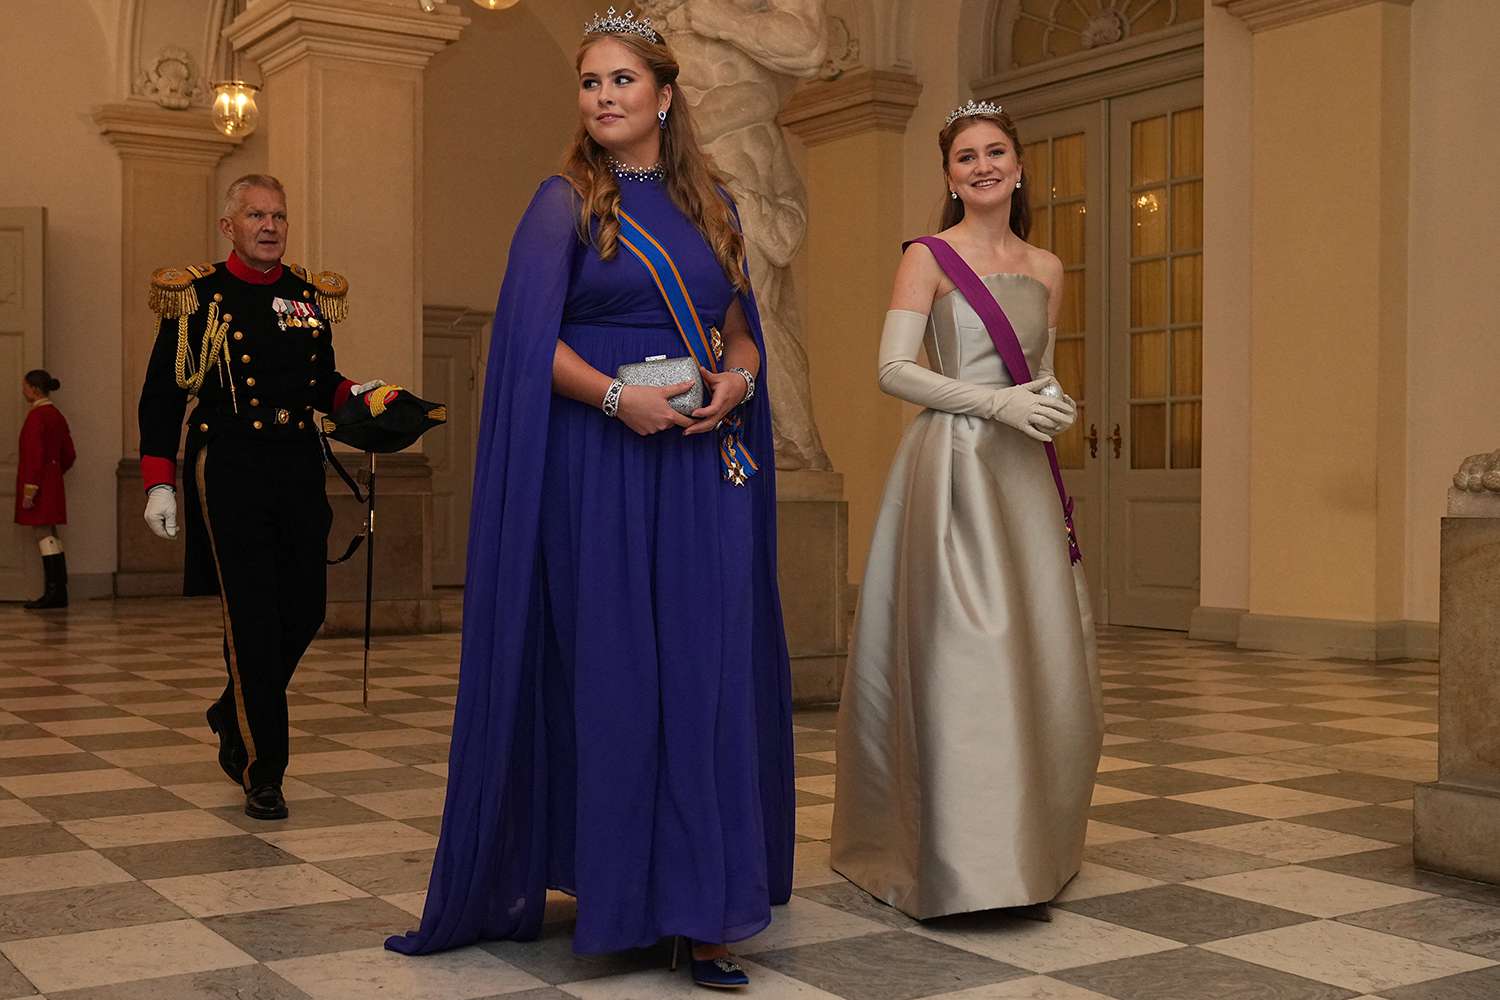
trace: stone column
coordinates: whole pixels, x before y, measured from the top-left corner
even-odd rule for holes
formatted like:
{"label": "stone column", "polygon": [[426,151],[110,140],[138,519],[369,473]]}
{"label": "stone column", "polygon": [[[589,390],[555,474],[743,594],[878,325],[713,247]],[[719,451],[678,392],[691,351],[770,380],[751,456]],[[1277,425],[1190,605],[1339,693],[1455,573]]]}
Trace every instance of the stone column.
{"label": "stone column", "polygon": [[901,220],[897,206],[903,194],[903,134],[922,87],[906,73],[860,68],[831,81],[804,84],[790,98],[781,114],[782,125],[805,142],[809,215],[807,253],[822,264],[810,272],[807,319],[809,367],[814,374],[813,408],[831,463],[843,473],[803,471],[779,474],[780,556],[789,641],[794,655],[794,694],[806,701],[838,697],[855,601],[849,577],[860,578],[887,469],[904,424],[900,402],[879,392],[876,378],[875,349],[900,254]]}
{"label": "stone column", "polygon": [[1249,611],[1239,623],[1241,647],[1379,660],[1421,654],[1422,631],[1405,621],[1406,489],[1408,155],[1410,118],[1410,0],[1219,0],[1252,29],[1251,132],[1240,145],[1253,157],[1250,275],[1249,428]]}
{"label": "stone column", "polygon": [[1500,689],[1500,591],[1500,493],[1474,494],[1449,490],[1448,516],[1442,519],[1440,569],[1440,622],[1439,779],[1416,788],[1414,799],[1414,860],[1419,867],[1472,879],[1500,884],[1500,738],[1500,713],[1495,712],[1495,692]]}
{"label": "stone column", "polygon": [[145,305],[150,274],[159,267],[213,261],[218,255],[218,241],[211,223],[219,214],[215,166],[242,141],[216,132],[205,109],[166,110],[149,103],[134,101],[100,106],[92,115],[102,135],[120,153],[122,173],[122,290],[120,327],[122,339],[121,461],[117,470],[117,569],[114,592],[122,596],[181,594],[183,548],[153,538],[141,517],[144,502],[138,462],[137,398],[157,331],[156,318]]}
{"label": "stone column", "polygon": [[1241,619],[1249,607],[1250,541],[1250,444],[1251,272],[1252,192],[1254,175],[1252,157],[1245,155],[1245,139],[1252,127],[1253,37],[1244,22],[1218,7],[1204,10],[1204,156],[1215,174],[1204,190],[1204,252],[1209,265],[1203,272],[1202,441],[1200,556],[1200,603],[1191,615],[1189,635],[1195,639],[1237,642]]}
{"label": "stone column", "polygon": [[[291,222],[287,259],[315,270],[332,269],[349,277],[350,318],[337,331],[339,369],[356,380],[378,377],[420,393],[422,373],[422,240],[423,74],[430,57],[457,39],[468,21],[453,4],[440,4],[432,14],[405,0],[256,0],[225,31],[235,49],[258,62],[264,83],[261,100],[270,171],[286,184]],[[431,581],[431,474],[419,445],[406,453],[382,458],[376,570],[376,627],[382,631],[429,630],[439,625]],[[356,632],[362,625],[363,555],[329,571],[329,632]],[[330,478],[329,492],[336,516],[330,547],[340,550],[361,509],[338,480]]]}

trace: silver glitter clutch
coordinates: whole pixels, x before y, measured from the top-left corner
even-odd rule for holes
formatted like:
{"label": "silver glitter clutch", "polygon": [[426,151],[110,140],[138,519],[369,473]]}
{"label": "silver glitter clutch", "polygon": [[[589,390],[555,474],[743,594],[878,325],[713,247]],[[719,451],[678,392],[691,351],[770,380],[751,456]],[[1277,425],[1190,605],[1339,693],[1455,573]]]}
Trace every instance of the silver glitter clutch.
{"label": "silver glitter clutch", "polygon": [[693,411],[703,405],[704,389],[697,361],[689,356],[669,358],[665,356],[652,356],[642,361],[621,365],[616,372],[616,378],[629,386],[645,386],[660,387],[689,382],[694,383],[689,390],[668,400],[669,405],[676,411],[684,415],[691,415]]}

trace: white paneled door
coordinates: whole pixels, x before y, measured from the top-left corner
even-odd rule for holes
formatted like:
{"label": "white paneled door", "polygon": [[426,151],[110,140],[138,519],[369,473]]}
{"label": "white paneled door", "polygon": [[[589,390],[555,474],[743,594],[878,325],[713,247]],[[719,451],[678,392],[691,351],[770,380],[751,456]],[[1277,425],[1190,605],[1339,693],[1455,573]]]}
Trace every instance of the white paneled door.
{"label": "white paneled door", "polygon": [[1184,629],[1198,601],[1202,382],[1203,101],[1201,80],[1189,80],[1025,119],[1018,123],[1025,149],[1034,221],[1031,242],[1057,253],[1065,268],[1064,302],[1058,324],[1056,375],[1082,408],[1075,426],[1056,441],[1065,480],[1077,503],[1077,522],[1097,619],[1111,624]]}
{"label": "white paneled door", "polygon": [[20,393],[21,380],[27,371],[43,366],[45,209],[41,208],[0,208],[0,515],[5,522],[0,531],[0,600],[34,599],[41,590],[40,562],[32,529],[12,524],[11,513],[14,508],[19,432],[28,408]]}

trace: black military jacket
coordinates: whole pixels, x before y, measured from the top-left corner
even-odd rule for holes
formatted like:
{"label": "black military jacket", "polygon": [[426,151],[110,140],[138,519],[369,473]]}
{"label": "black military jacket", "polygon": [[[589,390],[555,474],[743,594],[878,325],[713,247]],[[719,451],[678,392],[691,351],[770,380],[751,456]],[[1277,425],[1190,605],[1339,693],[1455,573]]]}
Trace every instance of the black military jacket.
{"label": "black military jacket", "polygon": [[297,266],[284,266],[274,281],[261,285],[235,276],[224,261],[213,265],[161,269],[152,276],[151,305],[162,321],[148,365],[138,409],[143,469],[153,457],[175,462],[185,412],[192,401],[183,465],[183,496],[187,535],[185,591],[188,595],[217,593],[217,579],[198,501],[195,467],[198,454],[205,445],[236,447],[282,444],[290,448],[318,448],[315,411],[331,412],[338,387],[346,381],[334,365],[333,324],[346,316],[347,281],[335,272],[312,275]]}

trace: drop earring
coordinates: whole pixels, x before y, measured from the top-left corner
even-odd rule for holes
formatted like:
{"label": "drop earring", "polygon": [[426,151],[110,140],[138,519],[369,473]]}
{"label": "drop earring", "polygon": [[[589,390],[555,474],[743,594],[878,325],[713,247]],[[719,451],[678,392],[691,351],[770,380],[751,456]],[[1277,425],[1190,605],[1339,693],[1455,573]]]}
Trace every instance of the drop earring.
{"label": "drop earring", "polygon": [[667,110],[663,109],[658,112],[659,128],[665,130],[667,126]]}
{"label": "drop earring", "polygon": [[1014,187],[1018,190],[1022,188],[1022,183],[1019,177]]}
{"label": "drop earring", "polygon": [[954,200],[959,200],[959,196],[957,195],[955,191],[950,190],[950,197]]}

